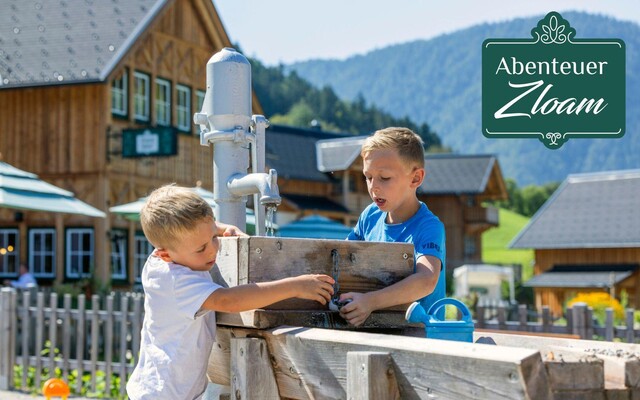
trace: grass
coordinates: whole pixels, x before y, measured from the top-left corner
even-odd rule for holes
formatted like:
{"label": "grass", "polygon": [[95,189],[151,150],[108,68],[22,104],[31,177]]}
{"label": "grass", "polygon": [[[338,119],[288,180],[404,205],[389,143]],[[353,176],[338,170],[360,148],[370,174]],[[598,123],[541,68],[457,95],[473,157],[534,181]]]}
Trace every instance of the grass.
{"label": "grass", "polygon": [[523,281],[527,280],[533,275],[534,251],[530,249],[511,249],[507,247],[511,241],[524,227],[528,223],[529,218],[508,210],[499,209],[499,226],[485,231],[482,236],[482,262],[489,264],[521,264]]}

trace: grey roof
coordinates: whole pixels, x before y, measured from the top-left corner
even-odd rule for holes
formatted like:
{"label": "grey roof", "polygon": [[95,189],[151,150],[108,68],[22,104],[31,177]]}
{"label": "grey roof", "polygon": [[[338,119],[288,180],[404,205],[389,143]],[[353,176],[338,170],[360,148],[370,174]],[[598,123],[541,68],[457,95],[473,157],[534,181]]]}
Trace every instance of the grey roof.
{"label": "grey roof", "polygon": [[277,125],[271,125],[266,131],[265,160],[268,167],[276,169],[280,177],[291,179],[298,179],[323,182],[331,182],[331,175],[318,170],[316,156],[316,141],[324,139],[344,138],[348,135],[327,132],[313,129],[307,129]]}
{"label": "grey roof", "polygon": [[5,3],[0,14],[0,88],[104,81],[133,44],[169,0],[22,0]]}
{"label": "grey roof", "polygon": [[425,158],[425,169],[426,173],[424,181],[419,190],[419,193],[430,194],[476,194],[484,192],[491,175],[496,159],[495,155],[469,155],[447,154],[427,154]]}
{"label": "grey roof", "polygon": [[324,172],[339,171],[348,169],[355,160],[360,154],[361,147],[365,140],[369,136],[359,136],[355,137],[349,137],[334,139],[319,140],[316,144],[317,170]]}
{"label": "grey roof", "polygon": [[511,248],[558,249],[569,248],[599,248],[640,247],[640,169],[599,173],[570,175],[540,209],[510,244]]}
{"label": "grey roof", "polygon": [[552,288],[556,288],[560,287],[569,288],[606,288],[619,283],[630,277],[638,267],[636,263],[635,265],[614,265],[608,266],[604,265],[594,266],[554,266],[554,268],[541,274],[536,275],[523,284],[529,287]]}

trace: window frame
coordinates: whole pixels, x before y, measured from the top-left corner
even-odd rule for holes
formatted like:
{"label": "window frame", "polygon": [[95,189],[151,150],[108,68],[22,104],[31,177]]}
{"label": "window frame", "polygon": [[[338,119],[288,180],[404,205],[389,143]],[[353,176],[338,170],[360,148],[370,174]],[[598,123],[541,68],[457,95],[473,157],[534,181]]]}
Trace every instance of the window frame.
{"label": "window frame", "polygon": [[[57,234],[55,228],[30,228],[28,231],[28,263],[30,271],[35,278],[51,279],[55,279],[57,269],[56,260],[57,256],[56,251]],[[34,249],[35,241],[35,234],[46,235],[52,238],[51,250]],[[50,259],[51,267],[51,272],[42,271],[43,267],[41,263],[43,259]],[[36,255],[40,262],[36,263]],[[46,261],[43,266],[46,267]]]}
{"label": "window frame", "polygon": [[[120,117],[128,117],[128,71],[129,70],[125,69],[119,78],[113,80],[111,86],[111,111],[113,115]],[[122,108],[120,109],[114,108],[114,104],[116,97],[121,98]],[[122,87],[116,87],[117,83],[121,81]]]}
{"label": "window frame", "polygon": [[[123,229],[112,229],[112,234],[110,237],[110,256],[111,276],[112,280],[127,280],[128,256],[128,238],[127,231]],[[116,268],[119,264],[119,270],[116,274]],[[120,245],[116,248],[116,244]]]}
{"label": "window frame", "polygon": [[[133,101],[134,105],[133,113],[135,121],[149,122],[150,118],[150,75],[140,71],[134,71]],[[138,82],[143,81],[142,89],[144,89],[142,93],[138,93]],[[139,110],[139,104],[141,104],[144,110]],[[143,112],[142,114],[138,112]]]}
{"label": "window frame", "polygon": [[[0,278],[15,278],[19,276],[20,258],[20,233],[18,228],[2,227],[0,230]],[[15,242],[11,251],[8,248],[10,244],[8,237],[10,235],[15,235]],[[10,272],[8,266],[13,264],[14,272]],[[6,252],[2,254],[2,249]],[[12,263],[8,261],[12,259]]]}
{"label": "window frame", "polygon": [[[147,259],[153,250],[154,249],[153,245],[149,242],[142,232],[136,232],[134,236],[134,259],[133,270],[134,282],[141,283],[141,275],[142,271]],[[146,249],[148,251],[143,251]]]}
{"label": "window frame", "polygon": [[[184,132],[192,132],[191,113],[191,105],[192,101],[191,97],[192,91],[190,87],[185,85],[180,84],[176,84],[176,127],[179,131]],[[180,104],[182,92],[183,93],[187,94],[183,97],[186,99],[187,104],[185,105]],[[185,119],[182,121],[183,116]],[[181,125],[182,122],[185,124]]]}
{"label": "window frame", "polygon": [[[161,78],[156,78],[155,81],[156,88],[155,92],[154,105],[155,120],[157,125],[164,126],[171,126],[172,118],[172,106],[171,83],[169,80]],[[160,121],[159,115],[159,111],[163,108],[166,115],[166,119]],[[161,92],[160,88],[164,88],[163,92],[167,95],[165,100],[158,99]]]}
{"label": "window frame", "polygon": [[[69,279],[78,279],[89,278],[95,270],[95,265],[91,265],[95,260],[95,240],[94,229],[85,227],[73,228],[70,227],[65,230],[65,277]],[[71,249],[73,242],[71,236],[72,234],[90,235],[90,249],[81,249],[77,250]],[[91,261],[88,266],[89,270],[86,272],[83,271],[85,266],[81,263],[80,268],[83,269],[76,273],[71,270],[73,259],[75,257],[79,257],[81,262],[85,256],[88,256]],[[82,236],[80,242],[82,245]]]}

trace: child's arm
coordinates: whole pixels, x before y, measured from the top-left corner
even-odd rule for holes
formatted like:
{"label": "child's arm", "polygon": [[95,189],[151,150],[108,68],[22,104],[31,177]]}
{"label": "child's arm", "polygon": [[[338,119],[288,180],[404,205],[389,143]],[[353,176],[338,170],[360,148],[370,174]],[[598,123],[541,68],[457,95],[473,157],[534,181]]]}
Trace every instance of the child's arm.
{"label": "child's arm", "polygon": [[216,290],[204,301],[202,308],[216,311],[231,312],[239,312],[264,307],[273,303],[290,298],[299,298],[317,301],[322,304],[326,304],[330,299],[333,292],[334,279],[326,275],[302,275],[270,282],[253,283],[229,288],[220,288]]}
{"label": "child's arm", "polygon": [[416,272],[400,281],[385,288],[376,291],[365,293],[360,293],[350,292],[341,295],[339,300],[352,299],[353,301],[341,308],[340,312],[343,318],[352,325],[356,326],[360,325],[368,318],[372,311],[402,304],[410,303],[427,295],[433,292],[436,286],[440,274],[441,262],[437,257],[426,255],[418,258],[416,265]]}

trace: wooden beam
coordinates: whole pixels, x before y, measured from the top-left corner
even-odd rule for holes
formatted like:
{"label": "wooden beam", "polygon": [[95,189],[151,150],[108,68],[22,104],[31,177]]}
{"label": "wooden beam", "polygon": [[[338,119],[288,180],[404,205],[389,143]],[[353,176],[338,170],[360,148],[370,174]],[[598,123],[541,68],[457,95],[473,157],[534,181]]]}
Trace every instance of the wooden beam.
{"label": "wooden beam", "polygon": [[[405,243],[387,243],[337,240],[260,237],[230,237],[220,238],[220,248],[217,264],[219,271],[211,274],[217,283],[231,287],[248,283],[269,281],[311,273],[333,275],[334,264],[333,251],[337,251],[338,256],[339,282],[341,294],[352,291],[361,293],[381,289],[399,281],[412,274],[414,267],[413,245]],[[314,301],[301,299],[290,299],[272,305],[264,309],[310,310],[326,310],[326,307]],[[401,305],[389,309],[405,311],[408,305]]]}
{"label": "wooden beam", "polygon": [[229,369],[231,353],[230,342],[231,337],[260,337],[266,339],[280,394],[283,398],[304,399],[346,399],[347,381],[347,361],[345,355],[351,351],[363,351],[386,352],[392,354],[399,391],[402,398],[413,399],[417,398],[494,399],[552,399],[546,371],[539,352],[527,349],[498,347],[458,342],[367,333],[293,327],[264,331],[240,328],[230,328],[218,326],[216,341],[209,362],[208,375],[216,383],[226,385],[230,383]]}
{"label": "wooden beam", "polygon": [[265,340],[258,338],[235,338],[231,339],[231,352],[232,356],[230,361],[231,375],[231,391],[235,399],[280,399],[278,389]]}
{"label": "wooden beam", "polygon": [[[311,327],[335,329],[355,329],[340,316],[338,312],[317,310],[269,310],[258,309],[239,313],[229,313],[217,312],[216,317],[218,325],[264,329],[274,328],[282,325]],[[380,310],[373,312],[359,328],[364,329],[403,329],[409,327],[422,328],[421,338],[425,336],[424,329],[421,324],[413,324],[406,322],[404,311]]]}
{"label": "wooden beam", "polygon": [[533,336],[492,333],[486,332],[474,332],[474,341],[491,341],[500,346],[507,346],[534,349],[538,350],[544,355],[550,352],[558,352],[580,354],[597,357],[604,362],[604,376],[606,388],[623,386],[634,388],[640,388],[640,345],[615,342],[609,342]]}
{"label": "wooden beam", "polygon": [[351,400],[374,400],[379,399],[398,400],[401,398],[394,370],[393,361],[391,355],[385,352],[349,352],[347,355],[347,398]]}

